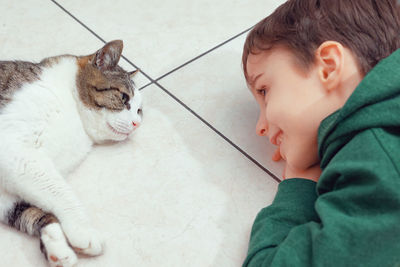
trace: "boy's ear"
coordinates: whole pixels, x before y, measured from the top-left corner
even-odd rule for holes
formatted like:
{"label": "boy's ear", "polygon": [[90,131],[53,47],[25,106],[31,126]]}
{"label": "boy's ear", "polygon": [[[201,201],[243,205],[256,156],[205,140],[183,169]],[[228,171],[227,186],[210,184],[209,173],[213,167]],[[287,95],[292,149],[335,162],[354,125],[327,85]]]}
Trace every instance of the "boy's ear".
{"label": "boy's ear", "polygon": [[344,50],[343,46],[339,43],[334,41],[326,41],[320,45],[316,52],[316,58],[319,69],[318,70],[318,74],[321,81],[325,88],[330,91],[336,89],[340,83],[342,76],[343,72],[344,58]]}

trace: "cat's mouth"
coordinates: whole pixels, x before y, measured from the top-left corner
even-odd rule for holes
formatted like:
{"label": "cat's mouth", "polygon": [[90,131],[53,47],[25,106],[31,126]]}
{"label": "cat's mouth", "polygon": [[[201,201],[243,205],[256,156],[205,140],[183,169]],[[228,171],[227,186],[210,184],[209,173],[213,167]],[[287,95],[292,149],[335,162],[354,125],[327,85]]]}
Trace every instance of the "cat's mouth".
{"label": "cat's mouth", "polygon": [[113,127],[107,122],[107,124],[110,130],[114,133],[118,135],[123,135],[127,137],[128,135],[129,137],[130,131],[129,133],[121,132],[117,130]]}

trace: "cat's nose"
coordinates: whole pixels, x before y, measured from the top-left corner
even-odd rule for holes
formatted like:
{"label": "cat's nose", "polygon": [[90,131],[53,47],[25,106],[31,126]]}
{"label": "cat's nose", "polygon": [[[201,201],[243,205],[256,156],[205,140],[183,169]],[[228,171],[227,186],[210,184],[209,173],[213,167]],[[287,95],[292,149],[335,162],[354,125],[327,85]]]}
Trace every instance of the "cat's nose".
{"label": "cat's nose", "polygon": [[132,125],[137,128],[138,127],[140,126],[140,123],[136,122],[132,122]]}

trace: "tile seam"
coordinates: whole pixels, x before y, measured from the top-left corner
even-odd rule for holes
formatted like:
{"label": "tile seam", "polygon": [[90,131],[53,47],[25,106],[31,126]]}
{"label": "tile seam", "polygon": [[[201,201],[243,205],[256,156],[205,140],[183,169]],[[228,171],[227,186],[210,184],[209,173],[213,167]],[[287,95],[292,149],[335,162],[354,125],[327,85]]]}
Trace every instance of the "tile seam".
{"label": "tile seam", "polygon": [[[282,181],[276,175],[266,168],[253,158],[237,145],[219,131],[208,122],[195,112],[191,109],[184,103],[160,84],[159,85],[158,81],[166,77],[176,71],[195,61],[200,58],[210,53],[220,47],[240,36],[248,31],[254,27],[250,27],[250,28],[240,33],[229,39],[210,49],[196,57],[188,61],[174,69],[161,76],[155,80],[145,73],[123,55],[121,57],[134,67],[140,70],[145,77],[151,81],[147,84],[138,90],[141,90],[153,84],[154,84],[177,102],[193,115],[201,121],[218,135],[222,138],[242,154],[256,165],[270,176],[274,180],[279,183]],[[92,30],[57,2],[54,0],[50,0],[55,4],[77,22],[105,44],[107,42]]]}
{"label": "tile seam", "polygon": [[263,166],[256,160],[248,154],[242,149],[214,127],[207,121],[190,108],[178,98],[170,92],[157,82],[153,83],[156,85],[163,91],[177,102],[188,111],[197,118],[201,121],[213,131],[242,154],[256,165],[265,172],[274,180],[279,183],[283,181],[277,177],[274,173]]}

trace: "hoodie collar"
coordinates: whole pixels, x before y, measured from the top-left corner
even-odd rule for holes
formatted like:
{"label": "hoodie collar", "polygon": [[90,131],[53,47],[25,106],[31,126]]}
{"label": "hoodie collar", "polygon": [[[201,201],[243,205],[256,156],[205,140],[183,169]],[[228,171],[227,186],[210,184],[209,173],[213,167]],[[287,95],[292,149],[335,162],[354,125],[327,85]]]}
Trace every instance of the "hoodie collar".
{"label": "hoodie collar", "polygon": [[355,135],[359,132],[369,128],[380,127],[400,127],[400,48],[393,53],[393,54],[379,62],[363,79],[349,98],[343,107],[323,120],[319,128],[318,138],[319,150],[319,156],[321,160],[321,167],[324,168],[335,154]]}

